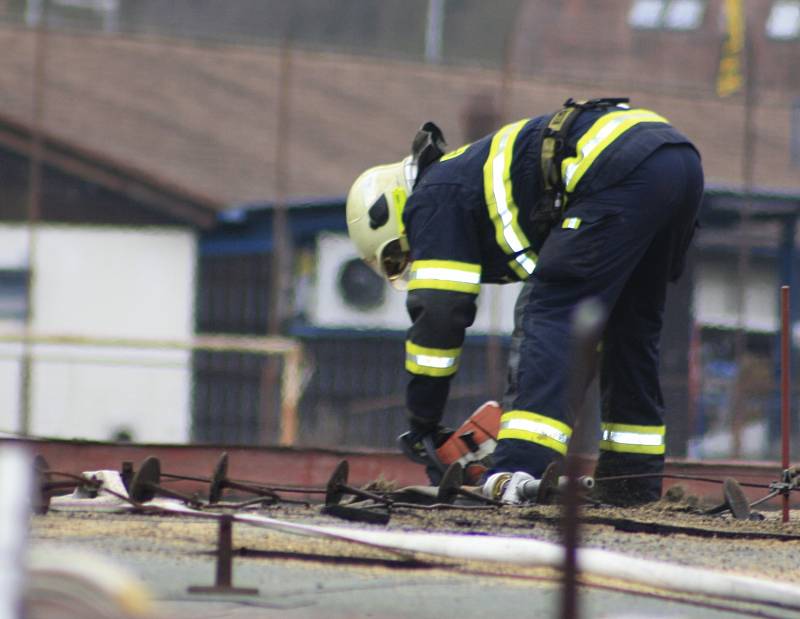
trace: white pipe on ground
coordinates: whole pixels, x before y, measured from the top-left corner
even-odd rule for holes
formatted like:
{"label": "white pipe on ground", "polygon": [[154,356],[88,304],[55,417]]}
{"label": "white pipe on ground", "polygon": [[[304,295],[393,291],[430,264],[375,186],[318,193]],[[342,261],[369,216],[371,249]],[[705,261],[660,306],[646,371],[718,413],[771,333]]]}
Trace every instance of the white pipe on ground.
{"label": "white pipe on ground", "polygon": [[[420,533],[377,530],[360,530],[351,528],[307,525],[278,520],[253,514],[235,514],[234,521],[289,533],[328,538],[370,546],[405,555],[421,553],[459,559],[494,562],[561,569],[565,551],[561,545],[527,538],[480,535]],[[718,597],[723,599],[757,603],[800,610],[800,587],[791,583],[770,581],[758,578],[632,557],[610,551],[582,548],[577,551],[577,561],[580,572],[590,575],[615,579],[632,584],[646,585],[664,590]],[[214,519],[219,515],[195,510],[173,502],[152,502],[167,511]]]}
{"label": "white pipe on ground", "polygon": [[[642,559],[604,550],[582,548],[577,551],[578,569],[585,574],[616,579],[627,583],[645,585],[672,591],[713,596],[729,600],[760,603],[800,610],[800,587],[789,583],[769,581],[757,578],[652,560]],[[524,538],[471,535],[434,534],[381,531],[360,531],[334,527],[319,527],[327,532],[388,549],[412,551],[461,559],[500,562],[531,566],[542,566],[561,569],[564,559],[564,548],[558,544]]]}

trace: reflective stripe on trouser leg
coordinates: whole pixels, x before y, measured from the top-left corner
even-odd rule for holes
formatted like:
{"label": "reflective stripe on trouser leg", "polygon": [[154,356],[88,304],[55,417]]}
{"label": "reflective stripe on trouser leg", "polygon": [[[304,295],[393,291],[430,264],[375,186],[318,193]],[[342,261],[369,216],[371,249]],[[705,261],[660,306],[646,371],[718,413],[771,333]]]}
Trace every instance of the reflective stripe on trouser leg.
{"label": "reflective stripe on trouser leg", "polygon": [[568,444],[572,433],[571,428],[562,422],[533,412],[517,410],[513,410],[502,414],[498,440],[513,439],[529,442],[549,448],[562,455],[566,453]]}
{"label": "reflective stripe on trouser leg", "polygon": [[423,347],[406,340],[406,356],[405,369],[413,374],[436,377],[445,377],[454,375],[458,369],[461,348],[443,349]]}
{"label": "reflective stripe on trouser leg", "polygon": [[[596,495],[600,500],[618,505],[630,505],[657,500],[661,496],[665,446],[665,425],[641,425],[603,422],[599,454],[595,472],[597,480]],[[621,478],[608,481],[603,481],[604,477]]]}
{"label": "reflective stripe on trouser leg", "polygon": [[661,455],[665,453],[665,425],[651,426],[612,423],[602,422],[601,427],[602,434],[599,448],[602,450],[623,453]]}

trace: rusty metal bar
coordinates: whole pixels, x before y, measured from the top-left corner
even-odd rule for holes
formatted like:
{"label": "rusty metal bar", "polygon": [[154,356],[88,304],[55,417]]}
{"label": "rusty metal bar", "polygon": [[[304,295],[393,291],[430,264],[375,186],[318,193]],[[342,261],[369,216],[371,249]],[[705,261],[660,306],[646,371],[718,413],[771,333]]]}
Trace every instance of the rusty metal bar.
{"label": "rusty metal bar", "polygon": [[[300,344],[291,338],[274,336],[266,337],[204,335],[184,340],[89,336],[66,334],[32,333],[27,337],[30,342],[36,344],[93,346],[143,349],[198,350],[225,352],[278,354],[282,355],[300,351]],[[22,338],[19,332],[10,331],[0,332],[0,342],[21,342]]]}
{"label": "rusty metal bar", "polygon": [[565,400],[574,415],[574,429],[571,441],[573,448],[568,451],[565,461],[565,471],[567,482],[563,498],[562,534],[564,547],[564,560],[561,602],[561,619],[575,619],[579,616],[577,551],[580,541],[580,487],[579,480],[581,465],[574,448],[583,443],[578,438],[587,432],[586,419],[581,419],[579,415],[585,396],[586,389],[592,378],[596,367],[596,348],[605,320],[606,310],[597,299],[588,299],[579,304],[575,310],[571,327],[570,372]]}
{"label": "rusty metal bar", "polygon": [[215,584],[211,586],[189,586],[188,593],[232,594],[247,595],[257,595],[259,591],[257,588],[246,588],[236,587],[232,585],[233,571],[232,561],[233,547],[232,540],[233,516],[229,514],[224,514],[218,517],[218,538],[217,542]]}
{"label": "rusty metal bar", "polygon": [[30,336],[33,326],[35,296],[37,228],[41,218],[42,139],[45,99],[47,39],[47,16],[48,2],[44,2],[43,9],[37,25],[35,42],[32,102],[32,124],[30,137],[29,175],[27,209],[28,257],[28,284],[26,294],[26,316],[24,328],[23,350],[20,366],[19,416],[18,430],[24,435],[29,434],[32,391],[32,354]]}
{"label": "rusty metal bar", "polygon": [[743,367],[747,353],[747,308],[748,282],[752,271],[751,244],[749,229],[753,220],[753,207],[751,194],[754,186],[755,166],[756,129],[754,116],[757,103],[753,72],[753,47],[750,34],[742,23],[744,73],[742,155],[741,172],[745,199],[739,213],[737,248],[737,273],[739,282],[738,299],[738,315],[734,343],[734,355],[737,367],[732,415],[732,458],[741,458],[742,434],[744,423],[746,395],[744,389]]}
{"label": "rusty metal bar", "polygon": [[301,367],[302,359],[302,351],[298,345],[284,356],[284,364],[281,393],[280,430],[279,445],[284,446],[291,446],[296,444],[299,424],[297,411],[302,387]]}
{"label": "rusty metal bar", "polygon": [[[790,374],[791,370],[790,353],[790,288],[787,284],[781,287],[781,303],[781,404],[782,470],[787,470],[790,465],[790,437],[791,433],[790,422]],[[789,492],[782,492],[782,521],[786,524],[789,520]]]}
{"label": "rusty metal bar", "polygon": [[[276,114],[277,134],[274,144],[274,166],[275,196],[272,212],[272,248],[267,333],[274,335],[281,333],[292,293],[291,281],[293,245],[286,198],[290,170],[289,161],[291,104],[292,58],[291,33],[287,33],[281,48],[278,81],[278,101]],[[270,441],[271,412],[269,404],[277,383],[277,363],[271,359],[266,365],[262,374],[260,417],[260,442],[266,444]],[[279,425],[279,444],[283,446],[292,445],[296,437],[296,421],[294,407],[284,410],[282,404]]]}

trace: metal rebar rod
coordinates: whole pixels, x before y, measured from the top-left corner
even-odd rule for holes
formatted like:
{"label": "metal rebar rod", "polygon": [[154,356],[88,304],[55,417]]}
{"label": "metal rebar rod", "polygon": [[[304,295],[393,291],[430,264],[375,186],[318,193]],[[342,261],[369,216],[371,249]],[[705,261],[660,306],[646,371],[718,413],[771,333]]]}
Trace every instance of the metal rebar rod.
{"label": "metal rebar rod", "polygon": [[193,481],[203,483],[209,483],[210,479],[208,478],[184,475],[165,473],[161,473],[161,476],[169,478],[169,480],[180,481]]}
{"label": "metal rebar rod", "polygon": [[282,497],[264,495],[259,497],[239,502],[219,502],[214,504],[214,507],[219,508],[241,509],[256,505],[274,506],[278,504],[289,504],[302,505],[308,507],[312,504],[306,501],[286,499]]}
{"label": "metal rebar rod", "polygon": [[255,485],[235,482],[229,479],[225,479],[221,482],[223,487],[258,495],[270,496],[273,497],[278,498],[274,491],[272,489]]}
{"label": "metal rebar rod", "polygon": [[99,487],[102,485],[99,481],[91,477],[85,475],[81,475],[64,472],[49,470],[44,470],[40,472],[44,475],[58,476],[73,480],[85,485]]}
{"label": "metal rebar rod", "polygon": [[[321,488],[294,486],[277,486],[244,480],[230,479],[226,478],[223,483],[226,487],[265,494],[277,492],[283,492],[305,494],[325,494],[326,490]],[[203,483],[209,483],[211,478],[193,476],[180,474],[162,473],[161,476],[169,479],[169,481],[193,481]]]}
{"label": "metal rebar rod", "polygon": [[769,493],[765,496],[749,504],[751,508],[759,505],[773,498],[782,493],[780,490],[776,490]]}
{"label": "metal rebar rod", "polygon": [[201,502],[194,497],[169,489],[157,484],[149,483],[144,484],[157,495],[182,501],[190,505],[198,507],[201,506]]}
{"label": "metal rebar rod", "polygon": [[[616,481],[634,479],[654,478],[671,479],[679,479],[712,483],[723,484],[725,479],[720,479],[689,475],[677,474],[653,473],[645,473],[641,474],[637,474],[613,476],[595,478],[595,482]],[[770,484],[763,484],[751,482],[738,482],[742,487],[750,487],[764,489],[770,488]]]}
{"label": "metal rebar rod", "polygon": [[[781,289],[781,424],[782,450],[782,468],[785,472],[789,468],[790,452],[790,393],[789,389],[790,367],[790,349],[789,340],[790,336],[789,295],[790,289],[788,285],[783,285]],[[782,523],[789,523],[789,492],[785,490],[782,494]]]}
{"label": "metal rebar rod", "polygon": [[298,493],[311,494],[325,494],[327,490],[319,488],[292,487],[294,486],[262,486],[265,488],[278,492]]}
{"label": "metal rebar rod", "polygon": [[435,511],[452,509],[453,510],[479,511],[492,510],[496,509],[497,505],[488,505],[484,504],[480,505],[460,505],[448,503],[421,504],[402,502],[396,502],[391,505],[392,508],[405,508],[419,510],[426,510]]}
{"label": "metal rebar rod", "polygon": [[[579,436],[586,433],[586,421],[580,419],[579,412],[585,396],[586,389],[595,371],[596,346],[600,338],[607,311],[597,299],[587,299],[577,306],[572,320],[570,350],[571,372],[566,386],[565,401],[569,403],[570,409],[575,411],[574,430],[571,442],[576,446],[580,444]],[[578,582],[579,572],[577,557],[580,540],[580,487],[578,479],[580,475],[580,462],[574,448],[567,452],[564,466],[567,482],[563,497],[562,534],[564,549],[564,556],[561,598],[561,619],[576,619],[579,615]]]}
{"label": "metal rebar rod", "polygon": [[388,506],[392,506],[395,502],[387,497],[345,484],[342,484],[338,487],[345,492],[365,499],[369,499]]}
{"label": "metal rebar rod", "polygon": [[217,587],[230,587],[232,583],[232,526],[233,518],[228,515],[223,515],[219,521],[219,536],[218,559],[216,565],[216,578],[215,583]]}

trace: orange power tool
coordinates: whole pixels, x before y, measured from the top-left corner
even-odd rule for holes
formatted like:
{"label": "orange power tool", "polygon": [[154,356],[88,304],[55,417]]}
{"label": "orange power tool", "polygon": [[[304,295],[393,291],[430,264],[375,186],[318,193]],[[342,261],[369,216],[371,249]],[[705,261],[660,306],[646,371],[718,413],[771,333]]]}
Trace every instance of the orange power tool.
{"label": "orange power tool", "polygon": [[470,485],[478,485],[484,472],[491,467],[491,457],[496,445],[502,411],[500,404],[495,401],[488,401],[483,404],[456,430],[443,442],[437,448],[431,440],[423,442],[424,452],[413,448],[405,439],[410,433],[401,436],[399,442],[404,453],[412,460],[428,467],[428,473],[433,483],[453,462],[460,462],[464,471],[464,483]]}

